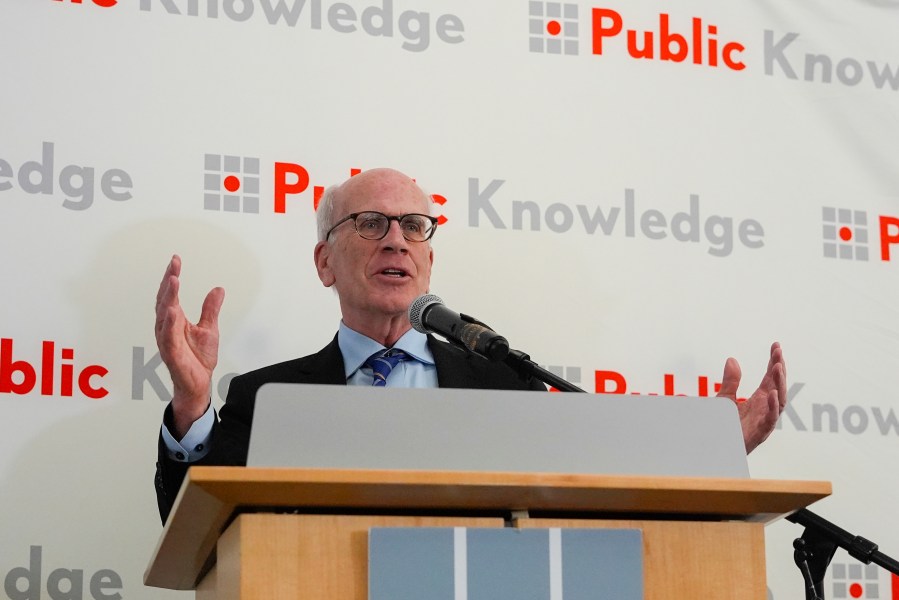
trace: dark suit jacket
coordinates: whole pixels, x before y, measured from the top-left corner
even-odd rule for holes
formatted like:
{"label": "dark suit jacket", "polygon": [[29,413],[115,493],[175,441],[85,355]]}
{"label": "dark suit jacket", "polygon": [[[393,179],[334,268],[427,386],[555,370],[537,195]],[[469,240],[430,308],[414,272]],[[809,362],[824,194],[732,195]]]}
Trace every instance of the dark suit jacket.
{"label": "dark suit jacket", "polygon": [[[169,459],[160,435],[155,484],[160,515],[165,523],[189,465],[224,465],[241,466],[246,464],[250,433],[256,393],[263,384],[271,382],[346,385],[344,361],[335,336],[331,343],[316,354],[269,366],[235,377],[231,382],[225,403],[212,432],[210,452],[201,460],[193,463],[182,463]],[[439,387],[446,388],[524,390],[546,390],[545,386],[534,378],[522,379],[513,370],[502,364],[493,363],[429,336],[428,345],[435,359]],[[168,426],[171,422],[171,406],[166,409],[164,421]]]}

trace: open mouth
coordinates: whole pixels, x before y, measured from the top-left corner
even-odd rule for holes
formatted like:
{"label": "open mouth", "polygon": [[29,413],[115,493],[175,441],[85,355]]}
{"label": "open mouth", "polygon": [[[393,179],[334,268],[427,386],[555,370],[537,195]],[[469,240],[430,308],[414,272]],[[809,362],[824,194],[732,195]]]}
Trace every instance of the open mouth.
{"label": "open mouth", "polygon": [[381,270],[381,274],[390,277],[401,278],[406,276],[409,274],[405,271],[400,269],[391,268]]}

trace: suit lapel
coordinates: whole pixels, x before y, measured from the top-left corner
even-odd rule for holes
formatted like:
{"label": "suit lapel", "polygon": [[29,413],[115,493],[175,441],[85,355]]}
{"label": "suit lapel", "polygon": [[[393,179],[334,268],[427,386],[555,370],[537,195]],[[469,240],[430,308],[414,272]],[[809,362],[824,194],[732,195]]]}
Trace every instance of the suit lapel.
{"label": "suit lapel", "polygon": [[345,367],[342,354],[335,335],[331,342],[316,354],[310,356],[299,365],[298,381],[306,383],[340,385],[346,385]]}
{"label": "suit lapel", "polygon": [[439,341],[428,335],[428,345],[434,357],[437,370],[439,388],[476,388],[483,387],[485,374],[484,365],[479,363],[482,359],[444,342]]}

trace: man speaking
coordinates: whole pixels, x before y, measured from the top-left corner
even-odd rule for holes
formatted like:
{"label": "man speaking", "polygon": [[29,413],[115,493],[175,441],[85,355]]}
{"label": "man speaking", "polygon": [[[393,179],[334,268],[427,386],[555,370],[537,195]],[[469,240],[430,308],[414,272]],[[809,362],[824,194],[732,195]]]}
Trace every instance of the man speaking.
{"label": "man speaking", "polygon": [[[218,317],[224,298],[224,289],[215,287],[205,298],[198,324],[189,323],[178,301],[181,260],[174,255],[161,282],[157,297],[155,330],[158,349],[173,381],[173,398],[164,414],[155,482],[160,513],[164,523],[189,465],[245,465],[256,392],[266,382],[405,387],[439,387],[546,391],[544,385],[535,379],[523,380],[504,364],[491,362],[412,329],[408,313],[410,303],[428,291],[434,255],[431,243],[437,224],[428,195],[409,177],[392,169],[373,169],[359,174],[324,193],[317,212],[318,242],[314,249],[314,260],[321,283],[337,291],[342,317],[337,334],[329,344],[315,354],[255,370],[234,378],[218,418],[210,404],[211,379],[218,355]],[[786,374],[781,348],[776,342],[771,348],[767,370],[758,389],[738,407],[747,453],[764,440],[773,430],[786,401]],[[726,361],[720,394],[735,401],[741,374],[737,361],[731,358]]]}

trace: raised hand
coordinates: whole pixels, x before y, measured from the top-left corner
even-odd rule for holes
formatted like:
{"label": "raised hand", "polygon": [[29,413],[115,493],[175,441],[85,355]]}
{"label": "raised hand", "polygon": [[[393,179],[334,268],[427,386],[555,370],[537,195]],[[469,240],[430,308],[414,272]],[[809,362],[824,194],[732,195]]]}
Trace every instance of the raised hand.
{"label": "raised hand", "polygon": [[767,369],[757,390],[745,400],[738,400],[737,391],[741,378],[741,369],[735,358],[728,358],[725,364],[721,387],[718,396],[729,398],[737,404],[747,455],[767,438],[775,428],[777,421],[787,402],[786,368],[780,343],[775,342],[771,347]]}
{"label": "raised hand", "polygon": [[180,286],[181,258],[175,254],[171,259],[159,288],[156,301],[155,335],[161,358],[168,369],[173,383],[173,400],[174,426],[171,432],[178,439],[184,436],[193,422],[205,412],[209,404],[212,373],[217,363],[219,338],[218,317],[224,298],[224,289],[219,287],[212,289],[204,300],[199,321],[195,324],[189,323],[179,302],[178,294]]}

